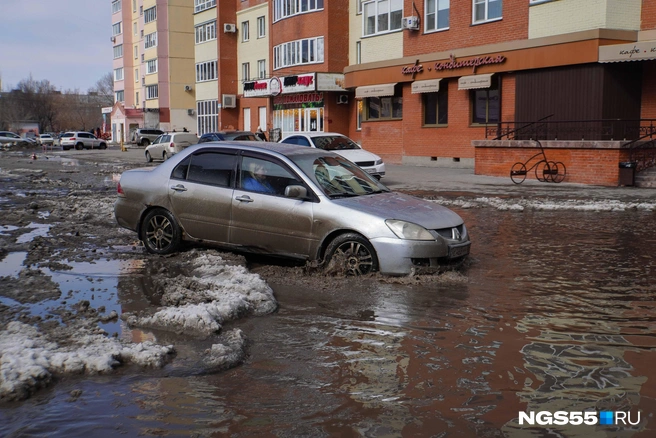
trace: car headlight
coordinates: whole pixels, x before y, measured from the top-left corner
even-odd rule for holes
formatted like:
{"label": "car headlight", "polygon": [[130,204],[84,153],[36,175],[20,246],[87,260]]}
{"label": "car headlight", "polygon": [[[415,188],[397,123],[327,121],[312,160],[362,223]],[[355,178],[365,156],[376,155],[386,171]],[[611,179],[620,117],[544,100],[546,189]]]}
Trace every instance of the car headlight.
{"label": "car headlight", "polygon": [[381,159],[379,159],[375,161],[375,165],[379,165],[383,164],[383,160]]}
{"label": "car headlight", "polygon": [[416,224],[399,220],[386,220],[385,222],[392,232],[401,239],[412,240],[435,240],[432,234],[424,228]]}

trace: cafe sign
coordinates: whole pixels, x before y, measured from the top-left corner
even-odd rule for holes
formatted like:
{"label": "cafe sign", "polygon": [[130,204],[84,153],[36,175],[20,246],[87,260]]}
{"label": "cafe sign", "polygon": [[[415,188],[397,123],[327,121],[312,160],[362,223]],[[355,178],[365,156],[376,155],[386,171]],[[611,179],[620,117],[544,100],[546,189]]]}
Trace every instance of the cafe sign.
{"label": "cafe sign", "polygon": [[[454,70],[471,67],[472,69],[472,73],[475,74],[477,67],[486,65],[499,64],[505,62],[506,58],[504,55],[490,56],[482,56],[458,61],[453,53],[447,61],[441,61],[435,62],[433,66],[428,66],[427,71],[437,71]],[[402,67],[401,73],[405,75],[414,75],[424,71],[424,66],[418,62],[411,66],[406,66]]]}

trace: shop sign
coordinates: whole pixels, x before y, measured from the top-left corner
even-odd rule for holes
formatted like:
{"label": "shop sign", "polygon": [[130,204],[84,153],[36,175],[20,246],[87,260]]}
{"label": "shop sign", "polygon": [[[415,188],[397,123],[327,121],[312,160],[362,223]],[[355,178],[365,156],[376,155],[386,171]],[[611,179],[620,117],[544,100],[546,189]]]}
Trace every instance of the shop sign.
{"label": "shop sign", "polygon": [[311,91],[316,91],[315,72],[307,74],[287,76],[282,78],[282,87],[281,94],[299,93]]}
{"label": "shop sign", "polygon": [[461,61],[457,61],[455,56],[452,54],[449,61],[441,62],[436,62],[434,66],[435,71],[450,70],[458,69],[468,67],[472,67],[472,73],[476,74],[476,68],[483,65],[498,64],[505,62],[506,58],[504,55],[490,56],[483,56]]}
{"label": "shop sign", "polygon": [[316,73],[317,87],[317,91],[347,91],[344,87],[344,74],[338,73]]}
{"label": "shop sign", "polygon": [[277,96],[274,100],[274,105],[304,104],[309,103],[323,103],[323,95],[322,91],[317,93],[301,93],[286,95]]}
{"label": "shop sign", "polygon": [[104,114],[111,114],[113,107],[105,107],[101,108],[101,113]]}
{"label": "shop sign", "polygon": [[649,60],[656,59],[656,41],[645,41],[645,42],[600,46],[599,49],[599,63],[609,62],[633,61],[640,60]]}
{"label": "shop sign", "polygon": [[244,82],[243,88],[244,86],[243,97],[256,97],[275,96],[280,94],[281,87],[280,83],[280,79],[276,77],[272,77],[272,78],[264,80]]}

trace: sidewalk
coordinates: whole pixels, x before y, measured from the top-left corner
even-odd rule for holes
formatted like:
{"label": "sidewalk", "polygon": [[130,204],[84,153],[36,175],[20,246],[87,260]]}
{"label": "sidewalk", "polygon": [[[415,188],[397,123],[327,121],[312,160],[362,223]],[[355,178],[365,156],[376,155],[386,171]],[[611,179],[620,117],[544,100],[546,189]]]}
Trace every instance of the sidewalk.
{"label": "sidewalk", "polygon": [[464,196],[478,195],[508,197],[539,197],[581,199],[589,200],[614,199],[629,202],[656,201],[656,188],[616,187],[593,186],[584,184],[540,182],[536,180],[534,176],[529,175],[522,184],[514,184],[509,177],[499,177],[475,175],[473,168],[459,168],[429,167],[391,164],[386,164],[386,176],[380,181],[390,188],[396,190],[434,191],[441,195],[453,196],[460,194]]}

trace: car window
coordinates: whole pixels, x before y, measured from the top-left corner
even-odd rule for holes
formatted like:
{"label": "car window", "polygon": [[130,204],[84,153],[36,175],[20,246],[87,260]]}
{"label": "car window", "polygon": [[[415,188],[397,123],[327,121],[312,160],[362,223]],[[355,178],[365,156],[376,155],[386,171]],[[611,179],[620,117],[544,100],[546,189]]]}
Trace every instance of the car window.
{"label": "car window", "polygon": [[167,135],[169,134],[160,136],[160,141],[157,142],[159,143],[167,143],[171,141],[171,135]]}
{"label": "car window", "polygon": [[153,144],[157,144],[162,142],[161,141],[162,135],[158,136],[153,142]]}
{"label": "car window", "polygon": [[75,135],[72,133],[66,133],[61,136],[63,137],[72,137]]}
{"label": "car window", "polygon": [[258,141],[258,139],[254,136],[256,135],[243,134],[242,135],[238,135],[233,138],[233,140],[238,141]]}
{"label": "car window", "polygon": [[171,175],[172,180],[173,179],[182,179],[182,180],[186,179],[187,174],[191,160],[191,157],[188,157],[178,164],[174,169]]}
{"label": "car window", "polygon": [[313,174],[314,178],[324,193],[330,196],[354,196],[380,192],[384,190],[384,186],[381,185],[358,167],[349,161],[339,157],[326,156],[326,157],[317,158],[313,163]]}
{"label": "car window", "polygon": [[343,136],[319,136],[311,138],[317,148],[330,151],[353,149],[361,149],[357,144],[347,137]]}
{"label": "car window", "polygon": [[244,156],[242,159],[240,175],[240,188],[250,191],[263,193],[280,196],[284,195],[285,189],[288,185],[304,185],[299,179],[286,168],[275,162],[258,158]]}
{"label": "car window", "polygon": [[187,180],[189,181],[226,187],[230,186],[236,161],[236,156],[217,152],[206,152],[192,155],[190,164],[187,175]]}
{"label": "car window", "polygon": [[306,138],[302,137],[289,137],[283,140],[282,139],[282,143],[299,145],[302,146],[310,146],[309,142]]}

